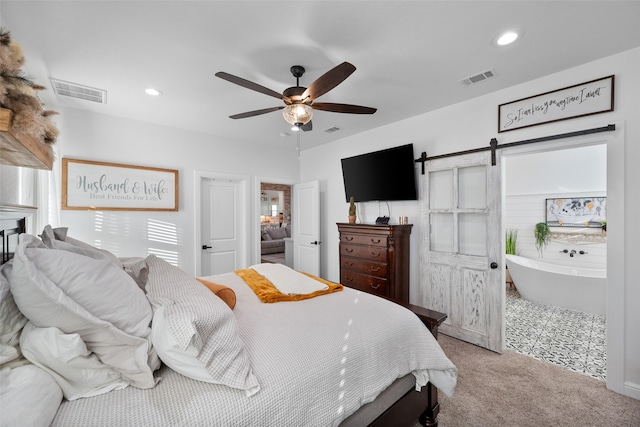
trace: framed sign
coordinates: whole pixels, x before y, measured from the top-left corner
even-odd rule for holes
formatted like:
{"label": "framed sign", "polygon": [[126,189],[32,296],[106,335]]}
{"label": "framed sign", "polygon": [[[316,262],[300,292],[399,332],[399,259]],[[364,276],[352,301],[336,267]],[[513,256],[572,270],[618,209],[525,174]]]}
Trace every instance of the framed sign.
{"label": "framed sign", "polygon": [[547,198],[545,204],[545,212],[546,222],[548,226],[557,227],[572,227],[595,228],[601,228],[604,220],[606,224],[606,197],[581,197],[559,198]]}
{"label": "framed sign", "polygon": [[176,170],[72,159],[62,158],[62,210],[113,210],[144,211],[178,211],[178,171]]}
{"label": "framed sign", "polygon": [[531,126],[595,114],[614,111],[614,75],[606,77],[557,90],[510,102],[498,106],[498,132],[504,132]]}

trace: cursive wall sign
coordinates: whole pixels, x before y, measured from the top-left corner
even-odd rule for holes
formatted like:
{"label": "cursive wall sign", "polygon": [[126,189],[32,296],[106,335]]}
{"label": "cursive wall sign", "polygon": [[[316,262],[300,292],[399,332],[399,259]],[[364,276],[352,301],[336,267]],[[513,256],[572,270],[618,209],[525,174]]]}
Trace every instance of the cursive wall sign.
{"label": "cursive wall sign", "polygon": [[126,210],[157,211],[178,211],[178,171],[176,170],[69,159],[62,158],[62,209],[73,210]]}
{"label": "cursive wall sign", "polygon": [[557,90],[499,105],[498,110],[498,132],[502,132],[578,117],[607,112],[614,110],[614,75]]}

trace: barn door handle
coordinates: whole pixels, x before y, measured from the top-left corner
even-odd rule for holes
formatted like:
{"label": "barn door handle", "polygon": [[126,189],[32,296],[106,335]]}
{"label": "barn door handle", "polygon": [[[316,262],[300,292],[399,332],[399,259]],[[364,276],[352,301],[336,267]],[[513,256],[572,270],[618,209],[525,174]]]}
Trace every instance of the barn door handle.
{"label": "barn door handle", "polygon": [[204,250],[213,248],[211,247],[213,246],[204,245],[202,245],[202,249]]}
{"label": "barn door handle", "polygon": [[496,262],[492,262],[490,265],[491,269],[496,269],[498,268],[498,264]]}

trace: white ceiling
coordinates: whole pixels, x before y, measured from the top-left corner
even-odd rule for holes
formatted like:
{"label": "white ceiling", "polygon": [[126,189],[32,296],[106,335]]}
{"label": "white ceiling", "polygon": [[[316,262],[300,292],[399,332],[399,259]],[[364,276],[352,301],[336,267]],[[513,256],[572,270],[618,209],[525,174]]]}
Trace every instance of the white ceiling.
{"label": "white ceiling", "polygon": [[[325,72],[346,60],[358,68],[348,79],[318,100],[377,107],[375,115],[352,115],[317,111],[313,119],[314,131],[301,133],[301,149],[306,149],[601,58],[640,46],[640,1],[154,1],[0,1],[1,23],[22,47],[27,61],[23,69],[40,84],[50,87],[39,94],[50,110],[60,105],[210,134],[236,143],[257,142],[278,147],[295,147],[296,137],[282,117],[280,111],[241,120],[228,119],[228,115],[281,105],[280,100],[238,86],[213,76],[222,70],[280,92],[296,83],[289,70],[292,65],[303,65],[307,71],[299,83],[305,87]],[[50,77],[108,91],[106,105],[56,96],[49,84]],[[497,36],[508,29],[519,29],[523,34],[515,44],[500,48],[492,43]],[[491,69],[498,77],[464,88],[458,80]],[[142,92],[148,85],[160,89],[165,95],[153,98]],[[325,129],[336,126],[340,131],[326,134]]]}

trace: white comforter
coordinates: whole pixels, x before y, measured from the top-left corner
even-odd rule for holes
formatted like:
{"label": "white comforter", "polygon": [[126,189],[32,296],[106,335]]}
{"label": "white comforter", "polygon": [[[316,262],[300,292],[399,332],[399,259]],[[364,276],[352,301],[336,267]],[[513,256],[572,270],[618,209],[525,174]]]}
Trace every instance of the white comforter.
{"label": "white comforter", "polygon": [[232,273],[206,278],[233,288],[238,299],[234,311],[241,337],[260,385],[260,391],[249,398],[244,391],[189,379],[164,366],[157,374],[163,378],[155,388],[144,390],[132,387],[89,398],[62,403],[52,426],[177,426],[335,426],[364,404],[371,401],[396,379],[410,373],[415,374],[417,386],[425,385],[428,380],[445,393],[451,394],[456,382],[456,368],[447,358],[431,334],[414,314],[402,307],[371,295],[346,288],[342,291],[302,301],[267,304],[260,302],[253,292],[237,275]]}

